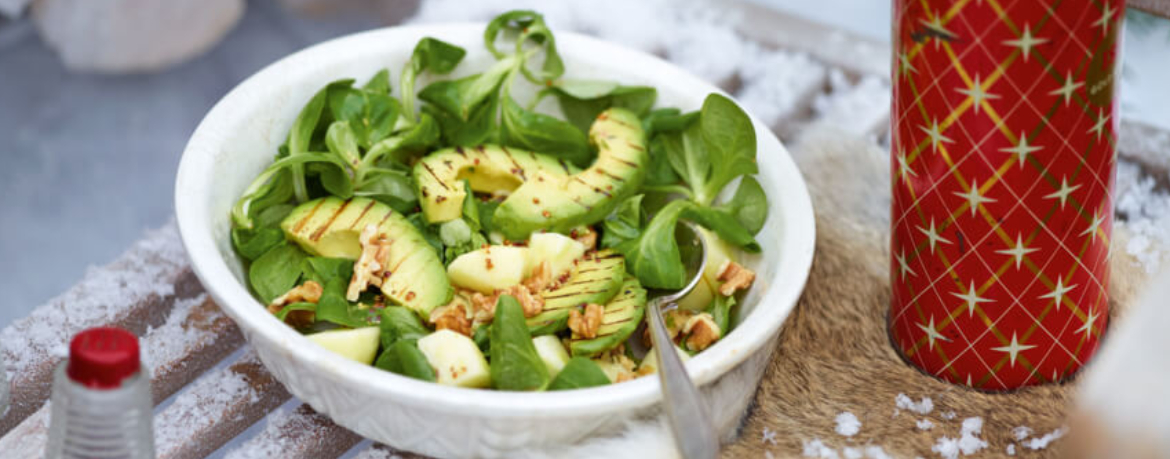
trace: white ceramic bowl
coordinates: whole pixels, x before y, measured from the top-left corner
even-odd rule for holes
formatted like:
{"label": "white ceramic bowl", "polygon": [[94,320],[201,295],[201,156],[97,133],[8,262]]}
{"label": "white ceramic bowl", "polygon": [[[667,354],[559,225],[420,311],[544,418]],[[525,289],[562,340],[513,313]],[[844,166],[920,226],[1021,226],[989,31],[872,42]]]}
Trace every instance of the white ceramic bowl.
{"label": "white ceramic bowl", "polygon": [[[515,393],[453,388],[418,381],[349,361],[315,345],[271,315],[246,289],[242,264],[231,248],[229,210],[246,185],[270,162],[303,104],[324,84],[338,78],[356,78],[360,83],[385,66],[396,77],[418,39],[430,35],[465,47],[469,53],[455,74],[464,75],[485,68],[491,57],[482,47],[482,23],[385,28],[339,38],[305,49],[268,66],[236,87],[214,106],[195,131],[183,155],[176,183],[176,212],[181,235],[198,277],[220,306],[235,320],[270,371],[296,396],[344,426],[364,436],[402,449],[442,457],[499,457],[529,445],[564,445],[586,437],[620,428],[624,420],[656,414],[661,392],[655,376],[598,388],[565,392]],[[725,434],[732,431],[755,391],[782,324],[802,292],[814,251],[814,215],[802,177],[784,147],[760,121],[754,120],[757,134],[760,180],[769,198],[769,218],[758,238],[764,252],[745,261],[759,274],[736,319],[739,323],[729,335],[688,362],[688,371],[707,396],[718,428]],[[570,78],[603,78],[629,84],[647,84],[659,88],[659,105],[697,110],[706,95],[719,89],[656,57],[581,35],[559,32],[558,44]]]}

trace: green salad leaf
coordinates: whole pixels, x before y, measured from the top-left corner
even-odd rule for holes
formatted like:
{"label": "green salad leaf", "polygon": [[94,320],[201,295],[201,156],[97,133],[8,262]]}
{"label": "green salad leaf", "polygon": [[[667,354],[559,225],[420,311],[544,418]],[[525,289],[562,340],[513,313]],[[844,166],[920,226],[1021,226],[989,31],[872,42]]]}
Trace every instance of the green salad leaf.
{"label": "green salad leaf", "polygon": [[463,48],[432,37],[425,37],[417,43],[412,53],[410,64],[404,67],[402,73],[400,81],[404,114],[408,119],[413,121],[415,114],[415,102],[416,96],[414,88],[417,77],[427,71],[439,75],[450,73],[462,60],[466,53]]}
{"label": "green salad leaf", "polygon": [[682,218],[691,221],[716,232],[720,238],[751,253],[759,253],[761,249],[750,232],[737,220],[733,214],[723,209],[697,206],[693,206],[682,212]]}
{"label": "green salad leaf", "polygon": [[736,305],[736,300],[734,296],[725,296],[716,294],[706,312],[710,313],[715,323],[719,327],[721,332],[721,336],[725,336],[730,331],[732,319],[732,307]]}
{"label": "green salad leaf", "polygon": [[271,301],[296,286],[301,276],[301,262],[306,256],[304,252],[294,245],[285,243],[268,251],[252,262],[249,268],[248,278],[253,289],[265,305]]}
{"label": "green salad leaf", "polygon": [[375,93],[353,88],[335,88],[329,94],[328,100],[330,112],[335,120],[349,122],[357,142],[363,148],[368,148],[373,144],[389,136],[393,131],[402,111],[399,101],[388,94]]}
{"label": "green salad leaf", "polygon": [[758,181],[753,176],[745,176],[742,180],[731,200],[716,207],[733,215],[738,222],[751,234],[757,234],[762,228],[767,218],[768,210],[766,195]]}
{"label": "green salad leaf", "polygon": [[275,314],[276,318],[281,321],[286,321],[288,315],[295,311],[309,311],[311,312],[316,310],[317,305],[313,303],[301,302],[294,303],[284,306],[280,311]]}
{"label": "green salad leaf", "polygon": [[383,349],[387,349],[400,340],[417,340],[429,334],[430,330],[422,323],[417,314],[403,306],[388,306],[381,311],[380,332],[380,338]]}
{"label": "green salad leaf", "polygon": [[548,390],[567,390],[600,386],[610,384],[610,380],[596,363],[586,357],[572,357],[549,386]]}
{"label": "green salad leaf", "polygon": [[496,304],[495,317],[491,325],[490,336],[491,345],[490,352],[492,388],[501,390],[524,391],[535,391],[544,390],[551,380],[547,369],[537,353],[527,326],[522,308],[514,297],[503,294]]}
{"label": "green salad leaf", "polygon": [[498,59],[505,59],[506,55],[495,46],[499,36],[504,33],[515,37],[515,55],[527,54],[526,45],[532,45],[545,58],[539,70],[532,70],[525,64],[521,64],[521,71],[528,80],[535,84],[544,85],[560,77],[564,72],[564,63],[557,50],[555,37],[545,22],[543,16],[533,10],[513,10],[499,15],[490,22],[485,30],[484,37],[485,47]]}
{"label": "green salad leaf", "polygon": [[503,104],[501,128],[501,142],[508,146],[534,151],[538,151],[567,160],[580,167],[588,166],[593,159],[588,140],[584,133],[569,123],[551,116],[527,110],[514,101],[511,97],[505,97]]}
{"label": "green salad leaf", "polygon": [[696,206],[692,201],[676,200],[669,203],[657,213],[638,238],[625,241],[614,248],[625,257],[627,270],[636,276],[643,286],[662,289],[680,289],[685,286],[687,280],[685,267],[682,262],[679,248],[675,235],[675,228],[682,213]]}
{"label": "green salad leaf", "polygon": [[382,69],[375,74],[362,88],[364,90],[372,93],[381,94],[390,94],[391,88],[388,69]]}
{"label": "green salad leaf", "polygon": [[643,222],[642,201],[645,196],[640,194],[628,198],[618,205],[614,212],[602,222],[603,231],[601,241],[601,248],[612,248],[630,240],[637,239],[642,231]]}
{"label": "green salad leaf", "polygon": [[371,314],[369,309],[357,304],[353,304],[346,300],[346,289],[349,282],[349,278],[331,278],[323,286],[323,292],[317,304],[316,315],[316,320],[333,323],[339,325],[352,328],[361,328],[369,325],[371,321]]}
{"label": "green salad leaf", "polygon": [[262,228],[252,229],[234,228],[231,233],[233,245],[240,255],[249,260],[255,260],[272,249],[284,243],[285,239],[283,231],[278,228]]}
{"label": "green salad leaf", "polygon": [[386,348],[376,361],[375,366],[381,369],[424,381],[432,382],[436,381],[435,371],[430,365],[425,356],[417,347],[417,339],[405,339],[396,342],[392,345]]}
{"label": "green salad leaf", "polygon": [[657,100],[657,92],[655,88],[646,86],[621,86],[616,83],[573,80],[560,80],[552,87],[565,118],[582,132],[587,134],[593,122],[601,112],[614,107],[627,108],[639,116],[646,116]]}
{"label": "green salad leaf", "polygon": [[748,115],[735,103],[726,97],[718,94],[709,94],[705,100],[698,123],[705,148],[708,150],[708,156],[716,160],[710,162],[710,172],[706,180],[696,190],[696,197],[700,204],[709,205],[719,193],[729,182],[737,177],[758,172],[756,161],[756,146],[757,142],[754,128]]}

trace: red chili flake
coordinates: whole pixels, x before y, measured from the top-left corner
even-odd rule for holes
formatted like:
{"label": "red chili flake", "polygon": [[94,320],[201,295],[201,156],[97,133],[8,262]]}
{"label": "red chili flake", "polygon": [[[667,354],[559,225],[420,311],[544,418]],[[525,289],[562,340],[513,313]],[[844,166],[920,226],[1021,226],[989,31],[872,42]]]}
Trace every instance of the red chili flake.
{"label": "red chili flake", "polygon": [[489,270],[493,269],[494,266],[492,261],[491,258],[486,258],[486,269]]}
{"label": "red chili flake", "polygon": [[438,196],[435,201],[436,203],[440,203],[445,201],[448,198],[445,196]]}
{"label": "red chili flake", "polygon": [[543,216],[546,218],[551,218],[551,213],[547,210],[546,210],[542,212],[542,216]]}
{"label": "red chili flake", "polygon": [[533,198],[533,203],[536,204],[540,204],[540,202],[539,198]]}
{"label": "red chili flake", "polygon": [[411,291],[408,291],[405,297],[406,301],[412,301],[416,296],[415,292]]}

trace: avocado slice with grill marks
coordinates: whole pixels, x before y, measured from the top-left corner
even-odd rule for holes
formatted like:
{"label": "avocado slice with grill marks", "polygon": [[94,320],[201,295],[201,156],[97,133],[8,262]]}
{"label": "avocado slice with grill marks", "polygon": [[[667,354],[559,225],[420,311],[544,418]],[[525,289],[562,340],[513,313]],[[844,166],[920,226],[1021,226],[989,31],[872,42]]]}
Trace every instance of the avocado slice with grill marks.
{"label": "avocado slice with grill marks", "polygon": [[452,291],[445,269],[436,252],[414,225],[386,204],[367,198],[357,197],[347,200],[334,197],[327,197],[304,203],[295,208],[280,224],[287,238],[295,242],[311,255],[356,260],[361,254],[359,235],[369,225],[375,225],[380,236],[391,242],[387,263],[389,275],[382,284],[381,292],[394,302],[405,306],[425,317],[436,307],[447,303],[450,299]]}
{"label": "avocado slice with grill marks", "polygon": [[604,250],[586,256],[578,262],[565,282],[557,287],[541,293],[544,303],[543,312],[527,320],[530,331],[535,335],[555,333],[565,328],[570,310],[590,303],[605,304],[618,294],[626,274],[623,256],[611,250]]}
{"label": "avocado slice with grill marks", "polygon": [[420,207],[429,223],[440,223],[461,218],[462,204],[467,197],[462,181],[467,180],[473,191],[499,194],[511,192],[532,178],[538,177],[561,181],[580,170],[565,161],[551,156],[497,145],[481,145],[474,147],[457,147],[437,151],[421,159],[414,167],[412,172],[420,198]]}
{"label": "avocado slice with grill marks", "polygon": [[570,342],[570,351],[573,356],[583,356],[588,357],[611,349],[624,342],[638,327],[643,317],[645,310],[647,292],[633,276],[625,278],[618,295],[605,305],[602,323],[595,338],[587,339],[573,337]]}
{"label": "avocado slice with grill marks", "polygon": [[495,212],[493,220],[504,235],[513,240],[522,240],[535,231],[542,230],[566,233],[576,226],[593,224],[604,218],[625,198],[635,193],[642,183],[649,158],[646,147],[646,137],[639,118],[631,111],[621,108],[612,108],[600,113],[590,128],[589,139],[598,149],[598,157],[588,169],[570,176],[547,175],[531,178],[512,192],[500,205]]}

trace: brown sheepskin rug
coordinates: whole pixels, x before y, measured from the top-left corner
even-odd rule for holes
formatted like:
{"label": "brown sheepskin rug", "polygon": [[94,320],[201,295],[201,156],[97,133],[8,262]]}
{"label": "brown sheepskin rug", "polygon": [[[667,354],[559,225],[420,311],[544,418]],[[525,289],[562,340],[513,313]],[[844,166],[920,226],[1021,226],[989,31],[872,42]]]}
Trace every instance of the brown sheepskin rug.
{"label": "brown sheepskin rug", "polygon": [[[817,217],[818,236],[815,260],[804,295],[782,329],[778,346],[736,443],[725,446],[723,456],[732,458],[803,457],[942,457],[953,451],[961,458],[965,449],[976,457],[1065,457],[1070,440],[1063,439],[1077,382],[1075,378],[1062,384],[1028,388],[1010,393],[985,393],[937,380],[904,363],[891,346],[885,328],[889,297],[889,157],[870,141],[820,130],[799,141],[793,152],[812,191]],[[1120,249],[1114,252],[1111,297],[1113,319],[1124,312],[1147,275]],[[838,434],[837,417],[843,415],[844,427],[855,427],[855,435]],[[1114,244],[1125,245],[1126,234],[1115,230]],[[861,424],[857,427],[844,413],[851,413]],[[923,398],[931,399],[927,410]]]}

